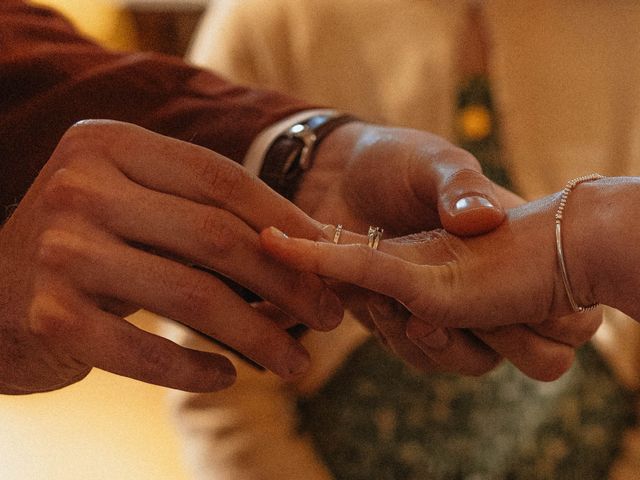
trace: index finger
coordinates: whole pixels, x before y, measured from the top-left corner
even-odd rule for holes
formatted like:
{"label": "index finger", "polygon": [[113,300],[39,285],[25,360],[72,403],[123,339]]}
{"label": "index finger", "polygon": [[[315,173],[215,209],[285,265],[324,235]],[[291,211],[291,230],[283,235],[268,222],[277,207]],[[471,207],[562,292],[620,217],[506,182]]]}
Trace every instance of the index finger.
{"label": "index finger", "polygon": [[321,226],[301,210],[274,191],[240,165],[229,159],[206,148],[155,133],[138,126],[112,121],[87,121],[73,127],[66,135],[67,139],[77,138],[79,142],[89,137],[104,149],[117,168],[133,181],[150,189],[225,209],[240,218],[257,231],[272,225],[284,228],[298,236],[315,239]]}
{"label": "index finger", "polygon": [[359,243],[337,245],[332,243],[295,238],[289,238],[280,231],[272,227],[261,232],[260,237],[261,244],[266,251],[291,267],[359,286],[394,298],[409,307],[423,292],[419,286],[425,283],[425,275],[429,275],[429,271],[418,271],[415,265],[381,250],[388,249],[382,241],[379,250],[369,247],[366,243],[365,237],[352,235],[353,239]]}

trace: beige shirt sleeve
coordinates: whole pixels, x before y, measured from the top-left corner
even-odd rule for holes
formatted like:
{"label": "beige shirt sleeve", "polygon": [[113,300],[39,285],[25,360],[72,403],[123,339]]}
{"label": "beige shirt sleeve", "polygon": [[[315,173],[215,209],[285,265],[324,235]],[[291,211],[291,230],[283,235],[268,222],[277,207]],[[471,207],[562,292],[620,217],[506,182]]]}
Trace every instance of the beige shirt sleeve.
{"label": "beige shirt sleeve", "polygon": [[189,55],[190,60],[200,66],[211,68],[238,82],[273,88],[315,103],[350,112],[367,121],[421,128],[448,137],[452,133],[457,71],[453,53],[457,48],[455,36],[464,2],[460,0],[435,1],[341,0],[218,0],[202,21]]}

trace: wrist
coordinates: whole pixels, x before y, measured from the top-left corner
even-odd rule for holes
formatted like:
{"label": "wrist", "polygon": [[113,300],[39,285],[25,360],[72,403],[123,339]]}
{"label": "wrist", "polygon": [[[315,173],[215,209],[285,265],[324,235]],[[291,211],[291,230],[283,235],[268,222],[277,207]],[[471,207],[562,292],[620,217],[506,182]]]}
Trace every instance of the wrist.
{"label": "wrist", "polygon": [[[294,198],[294,202],[304,211],[314,218],[319,206],[324,203],[336,198],[336,195],[342,187],[341,181],[344,177],[348,169],[351,156],[356,144],[367,124],[358,120],[343,124],[329,133],[318,146],[316,150],[313,165],[306,173]],[[339,221],[346,221],[344,218]],[[323,219],[329,221],[333,219]]]}
{"label": "wrist", "polygon": [[[564,255],[570,283],[576,303],[581,306],[585,306],[600,303],[613,305],[618,287],[616,279],[627,267],[619,263],[619,249],[623,246],[614,246],[615,238],[620,236],[619,227],[624,224],[619,203],[614,199],[618,194],[611,187],[612,178],[599,180],[581,184],[572,191],[562,222]],[[563,301],[568,302],[565,291]]]}
{"label": "wrist", "polygon": [[[597,305],[590,274],[589,261],[593,238],[591,234],[593,226],[589,213],[593,211],[593,203],[596,202],[597,191],[593,189],[592,180],[575,179],[568,183],[561,193],[556,196],[555,232],[556,250],[556,275],[561,305],[565,306],[569,312],[579,312]],[[573,186],[571,182],[580,182]]]}
{"label": "wrist", "polygon": [[334,130],[347,123],[354,121],[354,117],[333,111],[328,111],[324,113],[314,114],[293,123],[280,133],[271,143],[266,151],[263,164],[260,173],[260,178],[284,197],[290,200],[294,199],[307,172],[314,164],[320,145]]}
{"label": "wrist", "polygon": [[637,295],[640,284],[637,279],[637,269],[640,264],[640,252],[637,247],[640,237],[640,229],[634,218],[633,208],[640,203],[640,180],[632,177],[611,177],[597,182],[585,193],[590,196],[590,200],[585,206],[584,211],[588,215],[587,240],[590,244],[583,248],[585,257],[583,261],[594,298],[601,303],[620,309],[635,318],[638,314]]}

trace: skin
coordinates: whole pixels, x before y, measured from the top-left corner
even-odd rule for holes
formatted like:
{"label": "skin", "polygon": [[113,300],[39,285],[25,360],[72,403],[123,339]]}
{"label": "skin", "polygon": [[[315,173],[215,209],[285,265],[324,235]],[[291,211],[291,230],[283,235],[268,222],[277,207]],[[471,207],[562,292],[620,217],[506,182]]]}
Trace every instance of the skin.
{"label": "skin", "polygon": [[230,277],[314,329],[325,330],[335,327],[341,320],[343,310],[337,297],[314,275],[301,273],[278,264],[260,252],[256,230],[270,223],[291,226],[303,237],[316,233],[319,226],[232,161],[205,149],[148,132],[142,128],[115,122],[91,121],[71,127],[13,215],[0,231],[0,315],[2,319],[0,375],[3,393],[23,393],[55,389],[81,379],[93,366],[150,383],[191,391],[213,391],[231,385],[236,375],[232,364],[222,356],[188,350],[158,336],[138,330],[121,316],[141,307],[179,321],[235,349],[287,379],[305,370],[310,358],[302,346],[213,276],[185,264],[198,263]]}
{"label": "skin", "polygon": [[[132,125],[103,121],[85,121],[73,127],[66,134],[15,212],[0,230],[0,319],[0,392],[27,393],[56,389],[80,380],[94,367],[151,383],[189,391],[215,391],[233,384],[236,371],[224,356],[185,349],[159,336],[138,330],[123,317],[141,307],[173,319],[223,343],[284,378],[291,379],[303,374],[309,363],[308,353],[283,328],[299,322],[318,330],[328,330],[339,324],[343,311],[339,300],[318,276],[280,264],[260,250],[258,232],[272,224],[302,238],[324,239],[330,232],[304,212],[322,219],[338,219],[351,229],[379,223],[395,234],[442,227],[463,235],[484,233],[500,225],[505,216],[501,205],[519,201],[484,178],[475,158],[437,137],[422,132],[356,123],[343,126],[324,139],[295,200],[299,208],[281,198],[240,166],[208,150],[148,132]],[[396,327],[407,312],[373,302],[363,291],[351,297],[367,323],[403,357],[427,371],[440,368]],[[276,308],[253,308],[215,276],[190,267],[201,264],[256,292]],[[501,353],[469,336],[469,358],[479,358],[474,374],[495,367]],[[446,368],[456,371],[455,359]],[[532,334],[531,344],[541,340]]]}
{"label": "skin", "polygon": [[[327,240],[313,241],[288,237],[274,227],[261,232],[262,247],[286,265],[358,286],[397,300],[395,308],[405,312],[404,323],[395,322],[396,327],[436,364],[447,370],[474,371],[468,352],[478,352],[478,340],[508,358],[527,375],[543,380],[553,380],[569,368],[576,348],[592,337],[602,321],[598,311],[572,314],[557,265],[554,230],[554,216],[560,199],[558,194],[510,210],[504,223],[486,235],[463,238],[443,231],[427,232],[382,241],[377,252],[368,247],[366,237],[348,232],[343,233],[339,246]],[[563,239],[565,258],[575,297],[581,306],[598,302],[613,306],[636,318],[640,318],[640,305],[636,294],[640,281],[634,273],[640,265],[640,253],[636,247],[640,238],[640,226],[628,221],[628,213],[640,200],[640,180],[633,178],[613,178],[581,185],[571,194],[563,222]]]}

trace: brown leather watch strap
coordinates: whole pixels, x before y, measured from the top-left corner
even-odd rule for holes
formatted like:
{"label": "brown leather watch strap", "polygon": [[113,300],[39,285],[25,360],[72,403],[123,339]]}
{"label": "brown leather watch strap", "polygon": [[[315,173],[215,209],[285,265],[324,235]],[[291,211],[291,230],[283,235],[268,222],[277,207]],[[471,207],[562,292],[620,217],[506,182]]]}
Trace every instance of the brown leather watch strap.
{"label": "brown leather watch strap", "polygon": [[327,135],[340,126],[359,119],[350,115],[342,114],[319,114],[310,117],[303,121],[296,123],[285,132],[277,137],[270,146],[265,155],[264,161],[259,177],[275,190],[286,198],[292,200],[298,189],[304,172],[312,166],[316,147]]}

